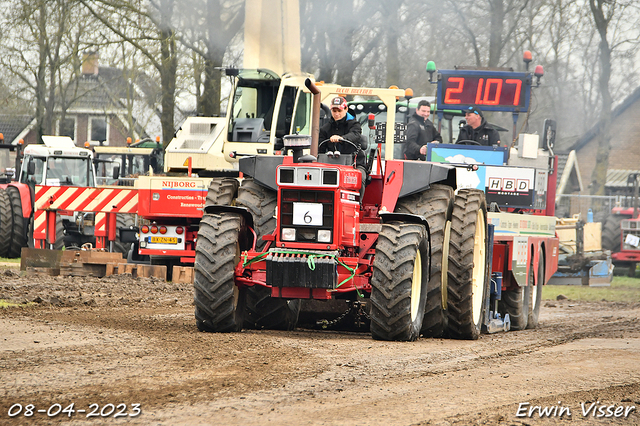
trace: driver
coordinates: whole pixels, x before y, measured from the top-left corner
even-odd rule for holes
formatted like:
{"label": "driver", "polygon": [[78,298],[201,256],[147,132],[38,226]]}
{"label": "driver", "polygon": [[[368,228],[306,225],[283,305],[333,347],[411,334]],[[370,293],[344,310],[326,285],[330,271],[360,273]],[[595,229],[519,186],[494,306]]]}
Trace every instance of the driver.
{"label": "driver", "polygon": [[[356,162],[356,168],[362,173],[362,184],[360,192],[360,198],[362,201],[366,179],[366,160],[364,152],[361,149],[356,151],[356,147],[360,147],[362,130],[359,123],[347,110],[347,102],[345,98],[338,96],[332,99],[330,104],[331,110],[331,119],[319,129],[319,141],[331,140],[319,146],[318,153],[326,153],[330,156],[338,156],[342,153],[347,154],[353,154],[357,151]],[[355,146],[348,142],[344,142],[340,140],[342,138],[351,141]]]}
{"label": "driver", "polygon": [[485,119],[481,110],[473,106],[471,106],[464,110],[463,110],[467,124],[460,128],[459,134],[457,140],[457,144],[464,140],[470,140],[475,141],[484,146],[500,146],[500,136],[497,130],[496,130],[490,126]]}

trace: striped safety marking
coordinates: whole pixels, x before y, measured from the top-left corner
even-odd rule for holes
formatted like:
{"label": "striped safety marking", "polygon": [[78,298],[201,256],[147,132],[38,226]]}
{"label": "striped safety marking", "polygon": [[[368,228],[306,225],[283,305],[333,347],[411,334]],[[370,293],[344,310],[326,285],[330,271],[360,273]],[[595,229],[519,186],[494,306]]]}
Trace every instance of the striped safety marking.
{"label": "striped safety marking", "polygon": [[95,212],[95,236],[106,236],[106,213],[129,213],[136,214],[138,205],[138,194],[136,189],[67,187],[61,186],[35,186],[34,239],[39,240],[46,239],[46,210],[61,210],[91,212]]}

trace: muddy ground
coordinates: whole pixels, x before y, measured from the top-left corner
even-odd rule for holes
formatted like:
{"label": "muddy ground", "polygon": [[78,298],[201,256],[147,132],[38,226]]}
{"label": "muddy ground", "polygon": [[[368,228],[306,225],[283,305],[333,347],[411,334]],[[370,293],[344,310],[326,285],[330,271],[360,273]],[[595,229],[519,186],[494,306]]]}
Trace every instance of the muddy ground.
{"label": "muddy ground", "polygon": [[[604,302],[544,301],[539,329],[483,336],[477,341],[422,339],[412,343],[378,342],[366,333],[308,330],[282,331],[245,331],[235,334],[210,334],[198,332],[194,323],[191,286],[120,276],[101,279],[23,275],[16,269],[0,266],[0,298],[32,304],[0,310],[0,424],[114,424],[119,423],[177,425],[196,424],[227,425],[435,425],[640,424],[640,305]],[[595,403],[603,412],[582,414]],[[74,411],[52,415],[73,403]],[[550,410],[551,414],[540,417],[540,409]],[[33,415],[25,416],[30,403]]]}

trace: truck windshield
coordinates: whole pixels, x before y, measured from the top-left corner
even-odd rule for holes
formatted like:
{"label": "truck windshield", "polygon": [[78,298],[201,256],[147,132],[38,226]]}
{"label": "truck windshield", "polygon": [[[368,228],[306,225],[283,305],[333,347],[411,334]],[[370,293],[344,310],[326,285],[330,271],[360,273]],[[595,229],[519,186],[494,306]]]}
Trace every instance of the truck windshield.
{"label": "truck windshield", "polygon": [[45,182],[44,184],[52,186],[62,185],[77,186],[95,186],[91,171],[89,159],[85,157],[49,157],[47,160],[47,168]]}
{"label": "truck windshield", "polygon": [[150,162],[150,156],[138,154],[127,154],[97,153],[95,157],[103,161],[98,162],[96,171],[99,184],[103,184],[110,185],[115,183],[117,179],[113,179],[113,173],[115,166],[119,166],[119,179],[134,179],[141,175],[147,174]]}

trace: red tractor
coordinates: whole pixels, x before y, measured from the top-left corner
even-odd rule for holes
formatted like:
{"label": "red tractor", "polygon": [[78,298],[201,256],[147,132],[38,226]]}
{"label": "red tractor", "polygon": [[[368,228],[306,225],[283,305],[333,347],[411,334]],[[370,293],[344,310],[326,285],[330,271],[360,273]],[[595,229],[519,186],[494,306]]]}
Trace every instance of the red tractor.
{"label": "red tractor", "polygon": [[629,276],[635,277],[636,265],[640,260],[640,237],[639,198],[640,173],[632,173],[628,175],[627,186],[631,191],[631,198],[632,202],[630,207],[615,207],[607,218],[603,225],[602,236],[602,249],[611,250],[613,262],[617,267],[627,267]]}
{"label": "red tractor", "polygon": [[[198,328],[203,331],[220,332],[238,331],[244,327],[292,329],[296,324],[300,300],[343,300],[362,306],[374,339],[412,341],[421,334],[439,336],[446,331],[455,338],[476,339],[480,334],[488,305],[491,238],[488,234],[487,208],[483,191],[463,188],[455,196],[456,182],[455,166],[393,159],[393,145],[399,126],[386,125],[385,162],[380,157],[380,144],[377,151],[377,170],[370,173],[363,200],[358,199],[362,176],[355,167],[352,155],[336,157],[318,153],[317,136],[285,136],[285,148],[293,151],[293,156],[260,156],[241,158],[240,169],[244,176],[235,206],[206,206],[198,235],[195,265],[195,313]],[[377,94],[388,108],[387,124],[394,122],[396,96],[402,96],[402,90],[379,89]],[[303,155],[303,149],[311,147],[311,155]],[[309,84],[310,91],[319,93],[313,84]],[[365,142],[358,149],[368,149]]]}

